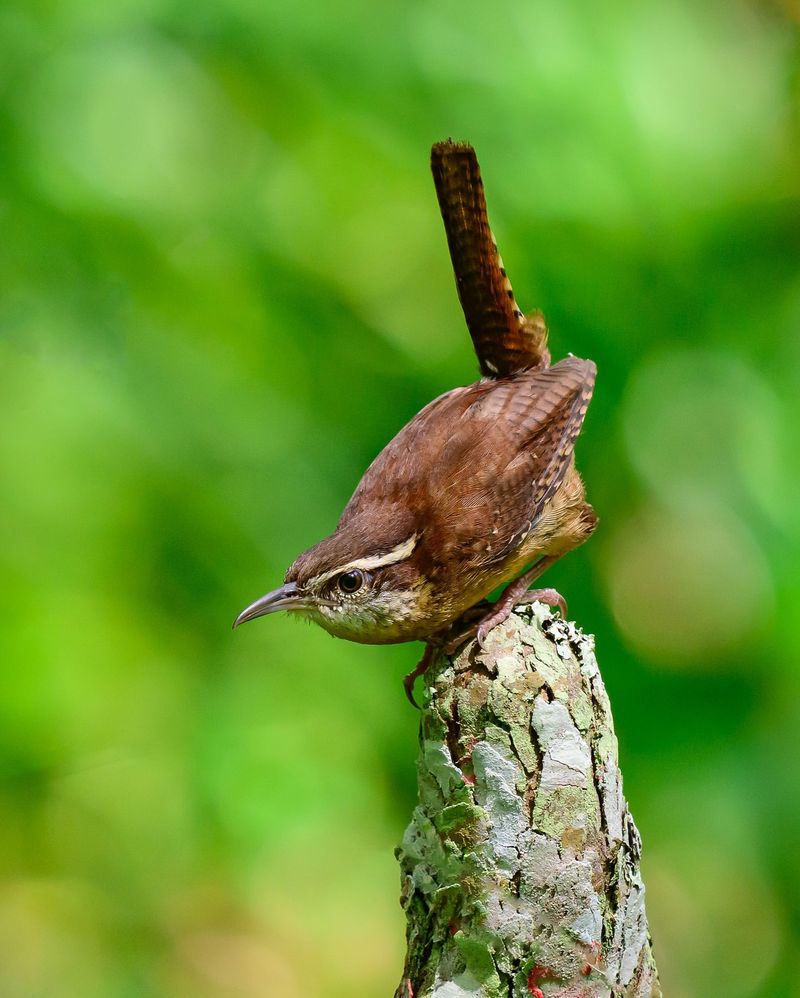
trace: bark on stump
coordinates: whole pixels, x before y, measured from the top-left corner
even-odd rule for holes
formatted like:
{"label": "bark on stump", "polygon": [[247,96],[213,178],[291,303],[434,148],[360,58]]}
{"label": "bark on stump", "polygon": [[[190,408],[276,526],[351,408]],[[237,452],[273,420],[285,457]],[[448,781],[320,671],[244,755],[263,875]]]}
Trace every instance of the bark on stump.
{"label": "bark on stump", "polygon": [[651,947],[640,868],[640,838],[624,799],[609,701],[594,656],[593,639],[538,604],[518,611],[490,633],[483,652],[472,643],[454,658],[438,657],[425,676],[426,692],[420,727],[419,802],[397,853],[402,875],[401,902],[406,912],[408,952],[396,998],[605,998],[658,998],[661,993]]}

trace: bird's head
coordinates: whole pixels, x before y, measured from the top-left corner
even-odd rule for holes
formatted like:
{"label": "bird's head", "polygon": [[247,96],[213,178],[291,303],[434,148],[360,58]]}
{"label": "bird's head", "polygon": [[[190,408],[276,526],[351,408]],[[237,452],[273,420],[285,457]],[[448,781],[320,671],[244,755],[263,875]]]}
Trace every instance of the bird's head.
{"label": "bird's head", "polygon": [[352,530],[341,529],[301,555],[288,570],[282,586],[258,599],[239,614],[233,626],[279,610],[297,613],[313,621],[335,636],[362,643],[390,643],[413,640],[423,636],[426,605],[430,588],[413,557],[420,540],[420,535],[414,531],[396,543],[371,545]]}

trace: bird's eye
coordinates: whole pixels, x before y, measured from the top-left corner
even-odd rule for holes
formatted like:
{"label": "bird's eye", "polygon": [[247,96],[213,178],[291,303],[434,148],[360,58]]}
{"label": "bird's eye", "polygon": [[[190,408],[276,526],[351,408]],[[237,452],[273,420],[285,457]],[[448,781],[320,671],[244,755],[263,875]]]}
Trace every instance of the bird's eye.
{"label": "bird's eye", "polygon": [[364,576],[362,572],[357,570],[353,570],[344,573],[339,576],[337,582],[339,590],[346,594],[351,594],[356,592],[364,585]]}

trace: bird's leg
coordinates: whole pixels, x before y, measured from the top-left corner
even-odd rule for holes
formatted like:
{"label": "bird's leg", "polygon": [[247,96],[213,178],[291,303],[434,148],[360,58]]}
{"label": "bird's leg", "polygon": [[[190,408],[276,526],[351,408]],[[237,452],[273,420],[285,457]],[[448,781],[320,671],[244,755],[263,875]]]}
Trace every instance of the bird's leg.
{"label": "bird's leg", "polygon": [[420,709],[414,697],[413,689],[415,680],[426,672],[432,661],[435,654],[439,649],[439,644],[430,639],[426,644],[425,649],[421,658],[414,670],[404,677],[403,683],[405,692],[409,701],[415,708]]}
{"label": "bird's leg", "polygon": [[551,606],[557,606],[563,618],[567,616],[567,608],[565,599],[553,588],[529,589],[529,585],[557,560],[557,556],[549,556],[542,559],[531,569],[509,585],[504,591],[491,610],[481,621],[477,627],[475,634],[478,645],[482,647],[488,634],[493,628],[507,619],[516,606],[530,603],[539,600]]}
{"label": "bird's leg", "polygon": [[473,637],[477,638],[477,643],[481,648],[490,630],[506,620],[516,606],[530,603],[539,600],[551,606],[557,606],[564,618],[567,614],[566,601],[555,589],[549,588],[530,590],[529,586],[555,562],[558,556],[548,556],[543,558],[527,572],[507,586],[497,601],[490,605],[489,611],[476,623],[470,626],[447,644],[444,649],[447,654],[451,654],[462,644]]}
{"label": "bird's leg", "polygon": [[443,652],[447,655],[452,655],[465,641],[474,636],[478,625],[492,610],[495,604],[487,599],[484,599],[468,609],[446,629],[440,633],[439,638]]}

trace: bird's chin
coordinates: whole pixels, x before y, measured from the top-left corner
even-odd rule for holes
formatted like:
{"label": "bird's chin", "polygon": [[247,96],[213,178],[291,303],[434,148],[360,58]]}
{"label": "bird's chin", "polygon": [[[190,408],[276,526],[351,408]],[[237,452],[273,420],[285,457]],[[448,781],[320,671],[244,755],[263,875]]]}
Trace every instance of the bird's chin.
{"label": "bird's chin", "polygon": [[335,637],[353,642],[367,644],[390,644],[413,640],[415,636],[406,634],[402,625],[398,626],[399,622],[389,621],[377,621],[349,614],[342,610],[320,607],[304,613],[307,618],[312,620],[330,634]]}

